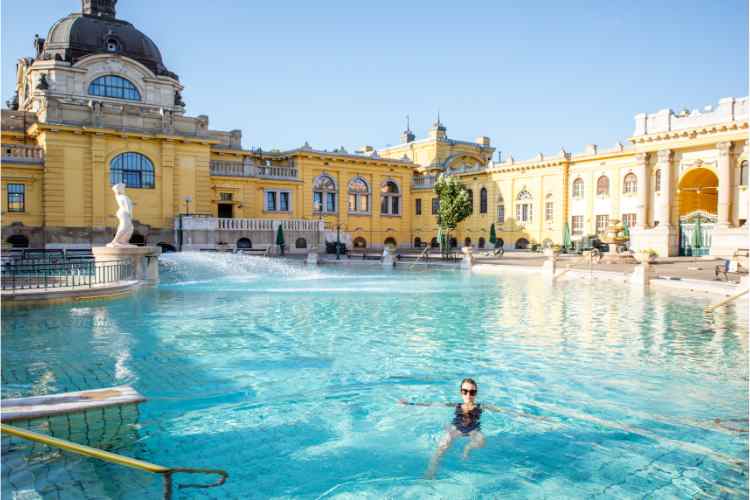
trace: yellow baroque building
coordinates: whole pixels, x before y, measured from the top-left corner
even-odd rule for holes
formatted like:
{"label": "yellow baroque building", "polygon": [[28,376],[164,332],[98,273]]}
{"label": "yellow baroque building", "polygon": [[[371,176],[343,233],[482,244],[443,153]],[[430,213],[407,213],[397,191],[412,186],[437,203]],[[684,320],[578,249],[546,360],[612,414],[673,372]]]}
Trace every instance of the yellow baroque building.
{"label": "yellow baroque building", "polygon": [[[291,252],[302,252],[340,239],[347,247],[379,248],[388,243],[405,249],[435,243],[437,198],[432,188],[438,174],[457,176],[470,190],[474,204],[473,213],[455,232],[456,245],[487,247],[492,224],[505,249],[561,242],[566,223],[574,239],[603,233],[612,220],[625,220],[631,229],[631,246],[637,249],[653,248],[661,255],[705,253],[728,255],[748,246],[748,98],[727,98],[704,110],[675,113],[669,109],[635,116],[635,131],[627,142],[606,150],[590,144],[582,153],[560,152],[523,161],[496,158],[487,136],[471,142],[451,139],[439,117],[425,139],[417,140],[407,124],[399,145],[380,149],[366,146],[357,152],[317,150],[306,144],[290,151],[243,150],[241,132],[210,130],[208,116],[186,116],[179,76],[168,70],[155,43],[131,24],[116,18],[115,0],[82,0],[82,10],[55,22],[45,39],[35,38],[36,56],[18,60],[16,95],[2,111],[2,239],[5,247],[76,248],[105,244],[114,233],[116,207],[110,186],[122,181],[135,205],[135,243],[159,244],[166,249],[207,249],[273,245],[277,226],[282,225]],[[690,248],[698,219],[705,246],[699,249]]]}

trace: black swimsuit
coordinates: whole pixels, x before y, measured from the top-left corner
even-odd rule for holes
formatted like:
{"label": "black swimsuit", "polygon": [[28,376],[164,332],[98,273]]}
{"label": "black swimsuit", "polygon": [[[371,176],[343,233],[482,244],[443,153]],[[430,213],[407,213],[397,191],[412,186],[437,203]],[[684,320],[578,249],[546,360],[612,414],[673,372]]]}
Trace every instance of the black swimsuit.
{"label": "black swimsuit", "polygon": [[476,405],[470,412],[464,413],[461,403],[456,405],[456,406],[453,424],[459,432],[465,435],[475,430],[480,430],[480,419],[482,411],[480,405]]}

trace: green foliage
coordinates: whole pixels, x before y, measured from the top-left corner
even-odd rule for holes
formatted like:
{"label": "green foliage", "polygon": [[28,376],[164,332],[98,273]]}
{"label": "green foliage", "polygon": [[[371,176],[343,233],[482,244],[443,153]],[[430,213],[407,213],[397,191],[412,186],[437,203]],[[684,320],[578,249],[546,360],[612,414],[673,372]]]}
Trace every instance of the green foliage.
{"label": "green foliage", "polygon": [[443,229],[449,231],[454,230],[460,222],[467,218],[471,214],[472,208],[472,204],[467,189],[454,177],[440,175],[434,186],[434,189],[439,198],[440,202],[438,213],[439,226]]}
{"label": "green foliage", "polygon": [[492,225],[491,223],[489,238],[489,242],[494,245],[497,241],[496,232],[494,222]]}

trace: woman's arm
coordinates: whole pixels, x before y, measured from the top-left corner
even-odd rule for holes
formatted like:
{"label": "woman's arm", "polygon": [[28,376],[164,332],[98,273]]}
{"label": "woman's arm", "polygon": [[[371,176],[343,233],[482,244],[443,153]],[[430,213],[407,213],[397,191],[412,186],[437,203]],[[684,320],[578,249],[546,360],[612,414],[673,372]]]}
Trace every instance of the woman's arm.
{"label": "woman's arm", "polygon": [[410,402],[404,399],[399,399],[399,403],[403,405],[420,406],[424,407],[437,406],[442,406],[453,407],[454,405],[450,403],[446,403],[418,402]]}

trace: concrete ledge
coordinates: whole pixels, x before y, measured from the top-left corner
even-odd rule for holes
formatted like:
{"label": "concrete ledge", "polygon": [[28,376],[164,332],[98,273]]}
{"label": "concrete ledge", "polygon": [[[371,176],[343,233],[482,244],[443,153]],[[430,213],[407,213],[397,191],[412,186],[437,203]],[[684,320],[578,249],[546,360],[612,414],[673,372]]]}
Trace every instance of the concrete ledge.
{"label": "concrete ledge", "polygon": [[114,297],[122,295],[133,291],[139,288],[143,284],[139,281],[131,280],[87,287],[75,287],[77,288],[66,287],[51,289],[31,289],[11,291],[7,290],[2,290],[2,305],[33,304],[49,304],[80,300],[84,300]]}
{"label": "concrete ledge", "polygon": [[740,285],[717,282],[703,281],[705,280],[656,278],[650,280],[650,286],[657,288],[687,291],[698,293],[703,293],[709,295],[731,296],[745,289],[746,288]]}
{"label": "concrete ledge", "polygon": [[94,409],[121,405],[138,404],[147,400],[130,386],[122,386],[109,388],[86,391],[71,392],[53,395],[1,400],[1,422],[9,422],[21,420],[27,420],[65,414],[81,412]]}

